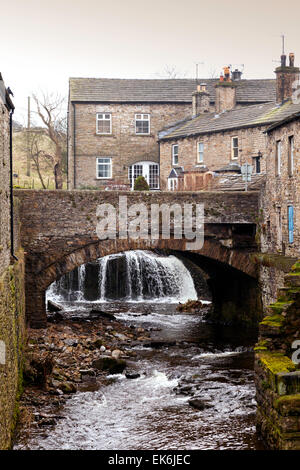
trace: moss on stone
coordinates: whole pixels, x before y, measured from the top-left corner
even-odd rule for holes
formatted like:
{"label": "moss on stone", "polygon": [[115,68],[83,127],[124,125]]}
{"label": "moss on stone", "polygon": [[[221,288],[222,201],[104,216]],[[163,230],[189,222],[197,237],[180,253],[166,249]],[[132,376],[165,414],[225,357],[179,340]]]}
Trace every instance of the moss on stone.
{"label": "moss on stone", "polygon": [[290,372],[294,371],[296,369],[296,365],[292,362],[290,358],[280,353],[276,352],[263,352],[259,354],[259,360],[263,367],[268,370],[274,375],[279,373]]}

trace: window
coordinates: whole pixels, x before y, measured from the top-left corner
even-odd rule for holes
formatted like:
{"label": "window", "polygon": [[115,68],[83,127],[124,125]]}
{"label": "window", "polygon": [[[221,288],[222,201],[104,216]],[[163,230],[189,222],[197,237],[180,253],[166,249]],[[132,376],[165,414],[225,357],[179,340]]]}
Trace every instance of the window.
{"label": "window", "polygon": [[275,172],[276,176],[279,176],[281,173],[281,142],[280,140],[276,142],[276,147],[275,164]]}
{"label": "window", "polygon": [[154,162],[137,162],[136,164],[132,165],[128,168],[128,176],[130,183],[131,189],[134,189],[134,182],[138,176],[143,176],[146,180],[149,186],[150,190],[159,189],[159,165]]}
{"label": "window", "polygon": [[238,145],[238,137],[232,137],[231,146],[231,158],[234,159],[238,159],[239,146]]}
{"label": "window", "polygon": [[261,157],[259,156],[255,156],[257,157],[253,157],[255,172],[257,174],[261,173]]}
{"label": "window", "polygon": [[294,171],[294,136],[289,136],[288,141],[288,172],[289,176],[292,176]]}
{"label": "window", "polygon": [[105,157],[100,157],[102,158],[97,158],[96,169],[96,175],[97,179],[110,178],[112,177],[112,162],[111,158]]}
{"label": "window", "polygon": [[178,146],[179,148],[178,144],[174,144],[176,145],[172,145],[172,163],[173,165],[177,165],[178,163]]}
{"label": "window", "polygon": [[168,190],[172,191],[176,191],[178,187],[178,179],[176,178],[168,178]]}
{"label": "window", "polygon": [[203,142],[198,142],[197,147],[197,162],[199,163],[203,163],[204,159],[204,146]]}
{"label": "window", "polygon": [[136,134],[149,134],[150,132],[150,115],[148,114],[136,114],[135,117],[135,130]]}
{"label": "window", "polygon": [[96,118],[96,130],[97,134],[111,134],[111,114],[107,113],[97,113]]}
{"label": "window", "polygon": [[292,205],[288,206],[288,234],[289,242],[291,245],[294,241],[294,209]]}

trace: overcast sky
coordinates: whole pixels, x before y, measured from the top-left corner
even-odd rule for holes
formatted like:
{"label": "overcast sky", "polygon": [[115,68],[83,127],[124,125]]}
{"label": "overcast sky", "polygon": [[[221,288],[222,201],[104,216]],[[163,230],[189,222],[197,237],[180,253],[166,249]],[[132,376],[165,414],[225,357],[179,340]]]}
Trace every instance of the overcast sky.
{"label": "overcast sky", "polygon": [[0,68],[6,84],[15,92],[16,118],[25,114],[28,95],[37,90],[56,91],[68,95],[68,77],[161,78],[166,67],[175,67],[180,76],[195,77],[195,63],[199,62],[199,75],[207,79],[214,73],[219,74],[223,66],[229,64],[244,64],[244,78],[274,78],[273,71],[281,52],[281,33],[286,34],[286,51],[296,53],[296,65],[300,63],[300,40],[299,36],[300,0],[205,0],[151,0],[147,2],[139,0],[14,0],[1,5],[0,48]]}

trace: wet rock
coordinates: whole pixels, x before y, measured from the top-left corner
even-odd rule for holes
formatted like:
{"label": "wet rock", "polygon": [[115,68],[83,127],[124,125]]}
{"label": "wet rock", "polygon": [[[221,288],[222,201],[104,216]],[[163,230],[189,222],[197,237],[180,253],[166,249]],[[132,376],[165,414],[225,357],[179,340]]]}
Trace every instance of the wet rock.
{"label": "wet rock", "polygon": [[65,338],[64,343],[68,346],[76,347],[78,344],[78,340],[74,339],[68,339],[70,338],[66,339]]}
{"label": "wet rock", "polygon": [[177,311],[181,312],[194,313],[198,313],[206,305],[199,300],[188,300],[187,302],[183,304],[179,303],[179,304],[176,309]]}
{"label": "wet rock", "polygon": [[209,401],[201,399],[202,398],[194,398],[190,400],[188,402],[190,406],[199,410],[202,411],[209,408],[212,408],[213,406]]}
{"label": "wet rock", "polygon": [[64,309],[61,306],[50,300],[48,300],[47,305],[47,310],[50,312],[60,312]]}
{"label": "wet rock", "polygon": [[112,314],[108,312],[105,312],[101,310],[96,309],[92,309],[90,312],[91,315],[94,316],[104,318],[110,320],[116,320],[116,317]]}
{"label": "wet rock", "polygon": [[157,349],[164,347],[174,346],[176,345],[176,341],[149,341],[151,342],[146,342],[142,345],[145,347],[147,347]]}
{"label": "wet rock", "polygon": [[64,316],[60,313],[59,312],[55,312],[55,313],[49,316],[48,315],[47,321],[50,323],[59,323],[63,321],[64,320]]}
{"label": "wet rock", "polygon": [[67,394],[76,393],[77,389],[75,385],[71,382],[63,382],[59,384],[59,388],[63,393]]}
{"label": "wet rock", "polygon": [[119,359],[121,357],[122,353],[122,351],[118,349],[114,350],[113,350],[111,355],[113,359],[114,358],[115,359]]}
{"label": "wet rock", "polygon": [[124,341],[128,340],[128,337],[125,335],[121,333],[115,333],[114,336],[122,341]]}
{"label": "wet rock", "polygon": [[126,367],[126,361],[120,359],[116,359],[110,356],[104,356],[97,359],[92,362],[92,367],[95,369],[100,370],[107,371],[111,374],[115,374],[122,373],[123,371]]}
{"label": "wet rock", "polygon": [[140,377],[140,374],[136,372],[126,372],[125,375],[127,379],[136,379]]}

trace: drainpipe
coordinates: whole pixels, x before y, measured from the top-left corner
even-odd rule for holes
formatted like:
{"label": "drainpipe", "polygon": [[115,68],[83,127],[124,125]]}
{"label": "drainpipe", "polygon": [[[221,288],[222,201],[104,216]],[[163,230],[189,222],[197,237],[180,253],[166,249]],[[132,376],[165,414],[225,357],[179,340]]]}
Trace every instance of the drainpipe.
{"label": "drainpipe", "polygon": [[14,259],[18,261],[18,258],[15,256],[14,251],[14,216],[13,195],[13,162],[12,141],[12,124],[13,120],[12,119],[14,111],[14,109],[10,109],[10,127],[9,125],[10,132],[10,140],[9,138],[10,146],[10,223],[11,245],[11,255]]}
{"label": "drainpipe", "polygon": [[75,162],[76,156],[76,118],[75,103],[72,103],[73,107],[73,166],[74,176],[73,174],[74,182],[74,189],[76,189],[76,160]]}

